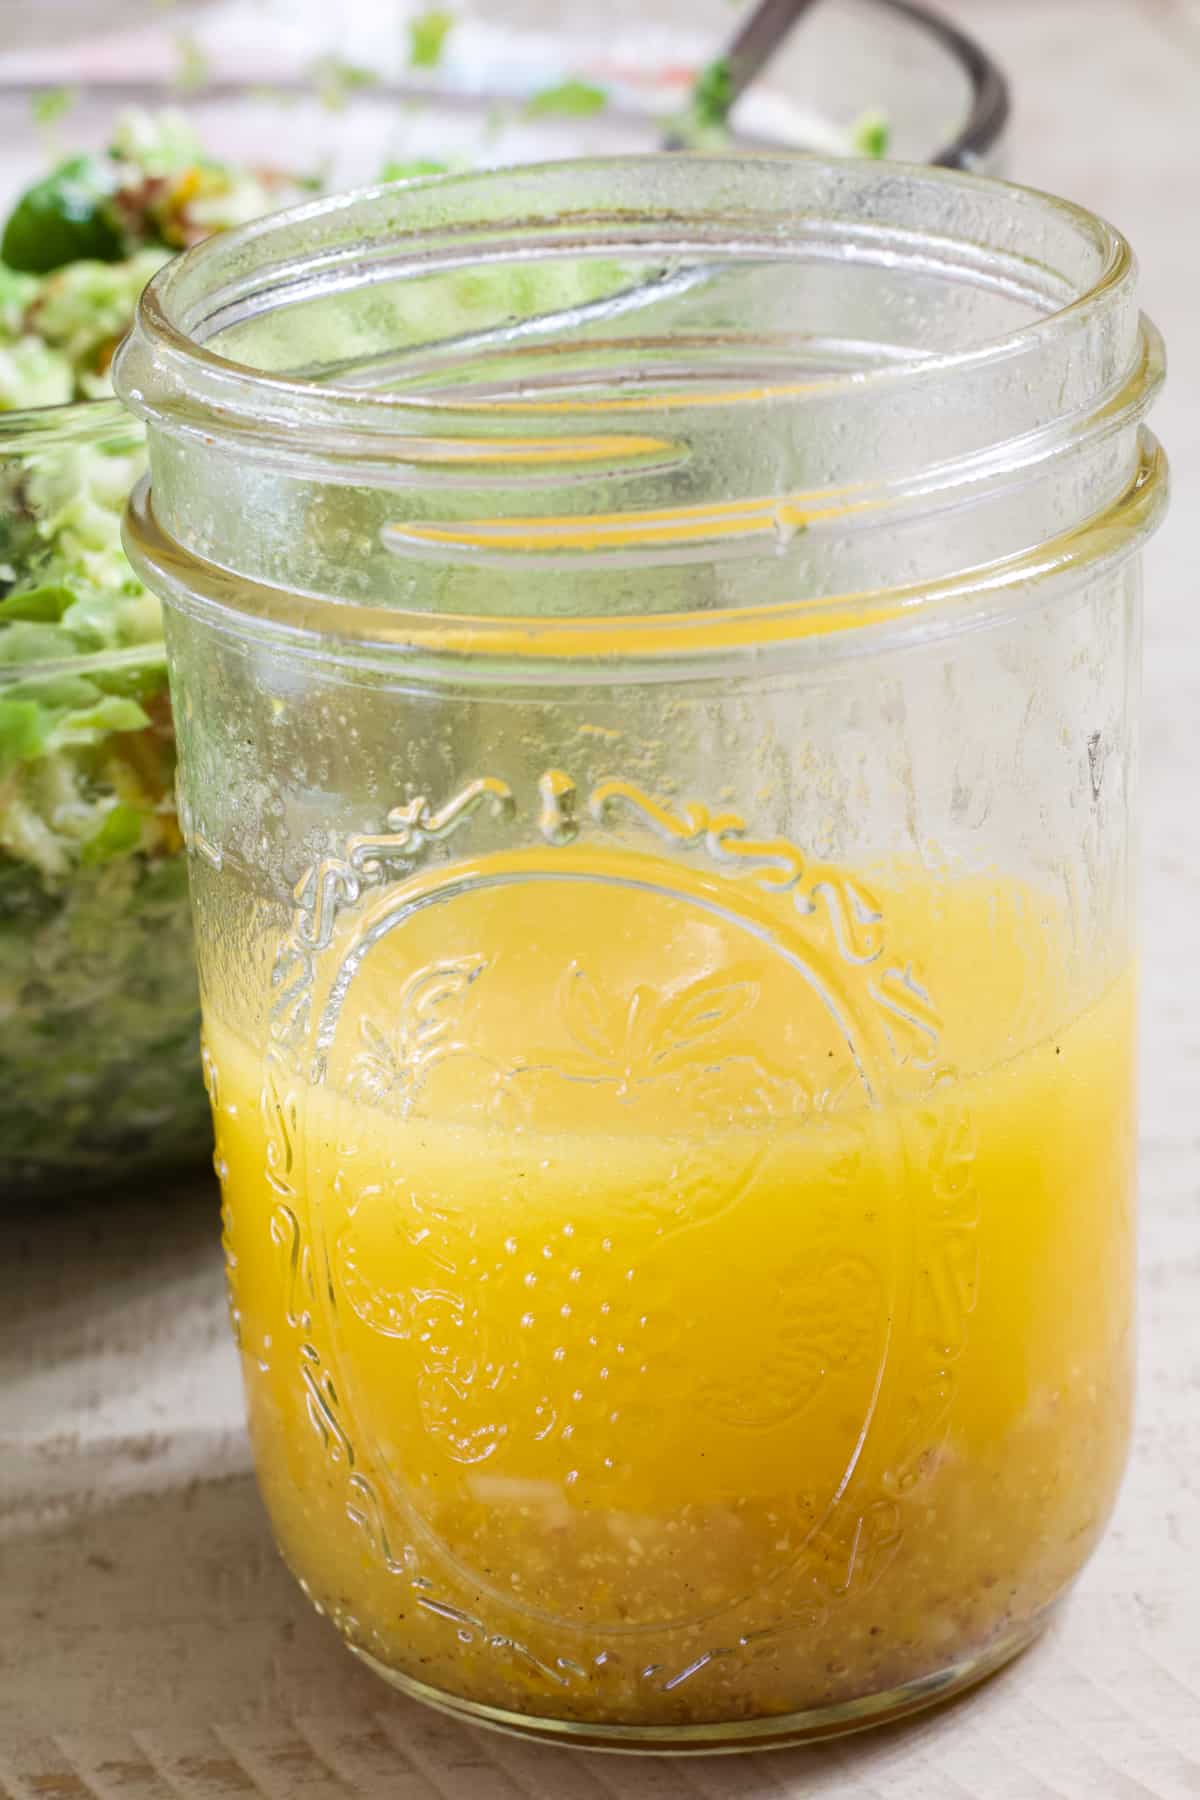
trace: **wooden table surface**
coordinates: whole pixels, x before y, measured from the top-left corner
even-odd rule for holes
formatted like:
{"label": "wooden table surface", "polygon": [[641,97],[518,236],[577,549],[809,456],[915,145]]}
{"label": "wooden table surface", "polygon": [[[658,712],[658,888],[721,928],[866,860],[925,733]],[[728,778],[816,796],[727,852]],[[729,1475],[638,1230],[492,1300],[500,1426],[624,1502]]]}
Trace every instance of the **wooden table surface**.
{"label": "wooden table surface", "polygon": [[834,1795],[856,1800],[1173,1800],[1200,1795],[1200,841],[1200,656],[1192,534],[1200,501],[1200,10],[1169,0],[960,0],[955,11],[987,40],[1013,74],[1017,100],[1008,171],[1097,207],[1125,229],[1141,256],[1146,305],[1167,336],[1173,374],[1156,422],[1175,464],[1174,516],[1149,553],[1146,645],[1142,1352],[1140,1409],[1132,1464],[1114,1526],[1058,1623],[1038,1646],[967,1702],[903,1728],[804,1751],[674,1763],[564,1755],[456,1726],[395,1696],[356,1665],[303,1600],[276,1557],[250,1472],[235,1359],[227,1335],[211,1188],[153,1195],[7,1228],[0,1260],[0,1800],[216,1800],[259,1793],[283,1800],[436,1800],[577,1800]]}

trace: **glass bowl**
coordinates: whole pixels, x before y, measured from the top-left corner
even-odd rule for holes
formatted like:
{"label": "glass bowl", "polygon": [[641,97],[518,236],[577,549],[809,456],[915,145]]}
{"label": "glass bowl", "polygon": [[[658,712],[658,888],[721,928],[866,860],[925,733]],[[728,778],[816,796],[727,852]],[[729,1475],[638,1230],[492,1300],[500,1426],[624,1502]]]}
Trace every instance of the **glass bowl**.
{"label": "glass bowl", "polygon": [[[142,434],[113,400],[0,415],[0,552],[6,575],[0,613],[0,1192],[10,1200],[110,1179],[138,1168],[202,1158],[209,1139],[198,1077],[198,1017],[181,843],[174,812],[175,745],[157,609],[133,576],[119,547],[122,496],[143,464]],[[69,637],[55,623],[69,604],[75,611]],[[63,641],[79,646],[79,654],[63,656]]]}

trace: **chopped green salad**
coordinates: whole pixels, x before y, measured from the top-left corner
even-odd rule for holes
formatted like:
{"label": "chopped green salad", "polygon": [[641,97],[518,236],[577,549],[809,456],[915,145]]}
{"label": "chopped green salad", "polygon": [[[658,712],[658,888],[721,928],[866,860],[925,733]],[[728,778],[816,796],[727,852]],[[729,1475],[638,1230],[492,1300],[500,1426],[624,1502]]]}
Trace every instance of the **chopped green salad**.
{"label": "chopped green salad", "polygon": [[109,366],[147,280],[170,255],[217,228],[242,222],[285,202],[288,179],[212,161],[180,115],[131,113],[121,120],[106,154],[69,157],[16,201],[0,238],[0,1108],[0,1192],[20,1193],[110,1176],[138,1159],[178,1159],[203,1152],[209,1131],[197,1070],[198,1013],[181,842],[174,805],[174,739],[168,702],[159,604],[138,582],[120,547],[120,517],[143,460],[141,432],[113,409],[71,407],[111,395]]}
{"label": "chopped green salad", "polygon": [[[138,429],[104,412],[89,433],[86,415],[64,414],[58,434],[51,418],[31,432],[12,419],[8,446],[0,416],[0,853],[33,868],[52,890],[76,870],[122,854],[169,854],[179,847],[171,800],[171,736],[166,712],[159,605],[135,577],[119,545],[121,509],[143,461]],[[251,217],[270,205],[264,178],[208,161],[182,118],[134,113],[123,118],[107,155],[70,158],[16,201],[0,242],[0,414],[22,413],[110,396],[109,364],[147,281],[175,249],[219,226]]]}

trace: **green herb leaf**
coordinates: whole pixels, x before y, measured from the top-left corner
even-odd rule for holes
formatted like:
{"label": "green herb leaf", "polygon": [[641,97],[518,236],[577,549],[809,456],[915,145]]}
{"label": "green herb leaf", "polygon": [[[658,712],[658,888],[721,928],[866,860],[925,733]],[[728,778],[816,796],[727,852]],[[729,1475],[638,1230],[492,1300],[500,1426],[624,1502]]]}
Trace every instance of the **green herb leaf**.
{"label": "green herb leaf", "polygon": [[427,159],[417,159],[409,161],[388,160],[384,165],[379,178],[384,182],[404,181],[421,177],[444,174],[449,171],[449,164]]}
{"label": "green herb leaf", "polygon": [[201,140],[192,122],[177,108],[167,108],[155,113],[134,107],[123,111],[115,121],[109,156],[116,161],[133,164],[137,172],[154,177],[166,176],[207,164]]}
{"label": "green herb leaf", "polygon": [[138,808],[126,802],[118,802],[106,813],[98,830],[83,843],[79,860],[85,865],[99,864],[127,854],[138,847],[142,832],[142,814]]}
{"label": "green herb leaf", "polygon": [[37,622],[57,622],[77,598],[73,589],[61,583],[49,583],[9,594],[0,604],[0,620],[15,620]]}
{"label": "green herb leaf", "polygon": [[110,209],[116,176],[112,164],[103,159],[83,154],[63,162],[51,174],[25,191],[9,216],[0,245],[0,255],[10,268],[31,273],[46,273],[80,259],[116,262],[126,254],[126,245]]}
{"label": "green herb leaf", "polygon": [[96,683],[86,678],[71,674],[46,676],[35,673],[26,678],[16,680],[6,687],[5,695],[13,700],[32,700],[48,715],[58,715],[66,711],[88,707],[101,698],[102,690]]}
{"label": "green herb leaf", "polygon": [[35,700],[0,698],[0,777],[4,776],[15,766],[35,759],[44,752],[47,720],[42,708]]}
{"label": "green herb leaf", "polygon": [[0,631],[0,666],[10,666],[57,661],[65,651],[63,634],[52,625],[33,621],[15,621]]}
{"label": "green herb leaf", "polygon": [[454,23],[454,15],[446,9],[433,8],[411,20],[409,26],[410,64],[415,68],[435,68],[441,60],[446,41]]}
{"label": "green herb leaf", "polygon": [[150,723],[149,717],[138,703],[130,698],[113,695],[107,695],[93,706],[69,713],[61,722],[55,732],[56,745],[89,740],[95,733],[126,732],[141,730]]}
{"label": "green herb leaf", "polygon": [[870,111],[862,115],[852,128],[850,145],[856,154],[877,159],[886,157],[890,143],[891,130],[888,118],[882,112]]}
{"label": "green herb leaf", "polygon": [[523,110],[527,119],[552,116],[587,117],[604,110],[608,102],[608,95],[604,89],[582,80],[571,78],[534,94],[526,103]]}
{"label": "green herb leaf", "polygon": [[693,121],[701,130],[725,126],[734,101],[732,73],[728,58],[718,58],[706,66],[697,77],[691,93],[690,108]]}
{"label": "green herb leaf", "polygon": [[63,87],[45,89],[34,97],[31,108],[34,123],[39,126],[48,126],[66,114],[72,105],[75,97],[71,89]]}

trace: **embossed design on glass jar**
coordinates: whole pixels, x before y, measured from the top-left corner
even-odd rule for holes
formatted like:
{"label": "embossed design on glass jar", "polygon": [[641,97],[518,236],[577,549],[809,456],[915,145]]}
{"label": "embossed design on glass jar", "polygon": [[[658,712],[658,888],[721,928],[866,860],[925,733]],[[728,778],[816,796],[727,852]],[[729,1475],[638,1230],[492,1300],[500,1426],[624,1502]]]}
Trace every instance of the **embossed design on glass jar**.
{"label": "embossed design on glass jar", "polygon": [[276,1050],[295,1051],[307,1029],[318,953],[328,948],[339,911],[359,903],[365,891],[414,867],[429,844],[450,835],[482,806],[502,817],[512,811],[512,796],[507,784],[489,777],[469,783],[441,807],[433,810],[423,795],[389,811],[386,831],[379,834],[357,834],[348,840],[343,855],[326,857],[303,875],[295,888],[292,928],[279,950],[271,976],[277,997],[270,1011],[272,1044]]}
{"label": "embossed design on glass jar", "polygon": [[[698,803],[672,811],[623,781],[598,784],[582,802],[562,770],[539,782],[535,819],[545,844],[424,867],[410,837],[386,853],[329,858],[297,887],[297,923],[278,960],[274,1057],[322,1089],[322,1131],[346,1149],[337,1182],[307,1195],[324,1360],[301,1346],[310,1415],[331,1459],[354,1469],[346,1510],[392,1572],[437,1590],[436,1616],[462,1615],[506,1644],[520,1616],[570,1631],[672,1631],[724,1615],[722,1657],[813,1626],[852,1586],[877,1580],[901,1539],[906,1496],[932,1465],[953,1386],[945,1331],[923,1368],[888,1369],[889,1321],[915,1270],[950,1267],[936,1249],[970,1231],[968,1193],[954,1219],[896,1220],[889,1201],[888,1115],[871,1104],[894,1064],[936,1069],[937,1016],[916,971],[885,953],[885,920],[866,884]],[[706,1474],[690,1441],[698,1427],[757,1459],[757,1487],[781,1494],[768,1528],[729,1492],[696,1513]],[[902,1440],[857,1473],[883,1384],[910,1386]],[[404,816],[464,825],[483,799],[517,817],[507,784],[485,780],[439,810],[411,801]],[[764,1279],[761,1244],[790,1181],[804,1206],[787,1255]],[[608,1569],[620,1615],[577,1617],[579,1559]],[[679,1492],[652,1516],[627,1502],[650,1455],[671,1466]],[[847,1249],[842,1222],[849,1199],[865,1194],[878,1208],[878,1231]],[[700,1530],[709,1565],[671,1573],[671,1532]],[[628,938],[616,968],[578,937],[599,916]],[[698,1330],[730,1375],[693,1379],[688,1345]],[[386,1116],[396,1125],[362,1160],[370,1178],[354,1176],[364,1131]],[[497,930],[519,896],[522,937]],[[667,1687],[696,1673],[661,1665],[652,1678]],[[287,1108],[276,1118],[276,1160],[286,1156]],[[670,858],[644,847],[645,834],[671,844]]]}
{"label": "embossed design on glass jar", "polygon": [[397,1002],[396,1024],[384,1027],[365,1016],[360,1021],[360,1032],[365,1048],[354,1058],[349,1083],[351,1092],[368,1102],[407,1118],[420,1103],[423,1090],[439,1062],[469,1052],[469,1046],[456,1034],[462,997],[487,966],[485,959],[468,957],[419,969],[406,984]]}
{"label": "embossed design on glass jar", "polygon": [[877,1351],[885,1292],[879,1270],[863,1257],[825,1251],[808,1260],[793,1259],[773,1271],[759,1292],[759,1329],[765,1349],[759,1368],[759,1379],[748,1385],[743,1371],[717,1375],[699,1385],[698,1399],[705,1412],[733,1424],[766,1428],[797,1415],[813,1403],[832,1372],[856,1367]]}

